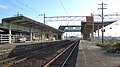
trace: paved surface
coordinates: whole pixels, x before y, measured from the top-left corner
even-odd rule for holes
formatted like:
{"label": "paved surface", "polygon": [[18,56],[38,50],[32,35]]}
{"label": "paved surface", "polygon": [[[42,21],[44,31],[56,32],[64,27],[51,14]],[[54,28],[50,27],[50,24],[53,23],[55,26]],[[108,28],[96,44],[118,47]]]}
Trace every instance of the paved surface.
{"label": "paved surface", "polygon": [[77,57],[76,67],[116,67],[120,65],[120,54],[110,53],[106,53],[106,51],[97,46],[96,46],[92,43],[88,41],[82,40],[81,40],[79,45],[79,49]]}

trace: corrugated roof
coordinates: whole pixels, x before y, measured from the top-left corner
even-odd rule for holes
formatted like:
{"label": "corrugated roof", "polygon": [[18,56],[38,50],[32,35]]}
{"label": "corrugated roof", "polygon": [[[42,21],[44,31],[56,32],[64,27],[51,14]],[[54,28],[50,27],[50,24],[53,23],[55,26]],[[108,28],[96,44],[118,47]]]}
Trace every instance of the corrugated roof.
{"label": "corrugated roof", "polygon": [[63,31],[59,30],[44,24],[34,20],[26,17],[24,16],[17,16],[15,17],[4,18],[3,17],[2,22],[10,23],[18,25],[27,26],[28,27],[37,29],[42,30],[47,32],[51,31],[49,32],[56,33],[63,33]]}
{"label": "corrugated roof", "polygon": [[[81,33],[89,33],[87,34],[91,33],[92,29],[92,23],[86,22],[87,21],[82,21],[81,24]],[[94,24],[94,31],[98,30],[98,27],[96,26],[99,26],[99,29],[102,28],[102,22],[100,21],[95,21]],[[104,22],[104,27],[114,22],[117,22],[115,21],[104,21],[103,24]]]}

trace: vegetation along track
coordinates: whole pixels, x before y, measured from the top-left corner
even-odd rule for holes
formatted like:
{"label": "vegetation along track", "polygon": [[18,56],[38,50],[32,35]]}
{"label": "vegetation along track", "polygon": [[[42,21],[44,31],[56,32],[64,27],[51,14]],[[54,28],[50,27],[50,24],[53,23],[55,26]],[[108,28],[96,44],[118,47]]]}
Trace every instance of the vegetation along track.
{"label": "vegetation along track", "polygon": [[22,55],[18,57],[15,57],[7,59],[5,62],[1,63],[0,62],[0,67],[41,67],[42,66],[49,61],[58,54],[62,51],[68,46],[75,41],[67,41],[59,44],[53,44],[51,45],[36,51],[34,51],[30,53]]}

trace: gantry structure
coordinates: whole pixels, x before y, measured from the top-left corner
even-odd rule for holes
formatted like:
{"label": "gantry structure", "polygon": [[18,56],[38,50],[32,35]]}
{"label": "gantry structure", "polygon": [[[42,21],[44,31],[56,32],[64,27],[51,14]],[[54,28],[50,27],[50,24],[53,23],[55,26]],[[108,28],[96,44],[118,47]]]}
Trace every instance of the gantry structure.
{"label": "gantry structure", "polygon": [[[116,22],[116,20],[112,21],[103,21],[103,24],[102,21],[96,21],[94,20],[94,16],[93,15],[91,16],[57,16],[49,17],[45,17],[45,21],[48,22],[52,22],[63,21],[67,22],[72,21],[77,21],[81,23],[81,25],[73,25],[69,26],[69,25],[64,26],[60,26],[59,29],[64,31],[67,32],[81,32],[82,36],[83,34],[83,39],[88,40],[93,38],[93,32],[96,32],[98,29],[98,38],[99,36],[99,29],[101,29],[103,25],[104,27],[112,23]],[[66,27],[70,28],[68,27],[72,28],[67,30],[66,28],[65,30],[65,27]],[[80,27],[78,31],[78,29],[73,29],[76,27]],[[82,19],[87,19],[84,21],[82,21]],[[89,35],[92,34],[91,36]]]}

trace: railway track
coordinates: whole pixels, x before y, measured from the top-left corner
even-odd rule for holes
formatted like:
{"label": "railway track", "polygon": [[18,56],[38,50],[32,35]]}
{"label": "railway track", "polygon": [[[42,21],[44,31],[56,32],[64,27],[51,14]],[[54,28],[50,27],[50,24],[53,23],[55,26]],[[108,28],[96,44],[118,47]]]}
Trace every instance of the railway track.
{"label": "railway track", "polygon": [[[77,53],[76,51],[78,47],[79,43],[79,40],[78,40],[72,44],[68,47],[55,57],[44,65],[43,67],[75,67],[75,63],[71,64],[73,63],[69,62],[71,57],[73,59],[72,55],[76,55],[74,54]],[[75,56],[75,58],[76,58],[76,57]]]}
{"label": "railway track", "polygon": [[69,41],[64,43],[63,43],[55,45],[55,44],[45,48],[35,51],[34,51],[30,53],[25,54],[20,56],[11,58],[1,61],[0,62],[0,67],[38,67],[42,66],[49,61],[54,57],[64,50],[65,49],[72,43],[75,41]]}

